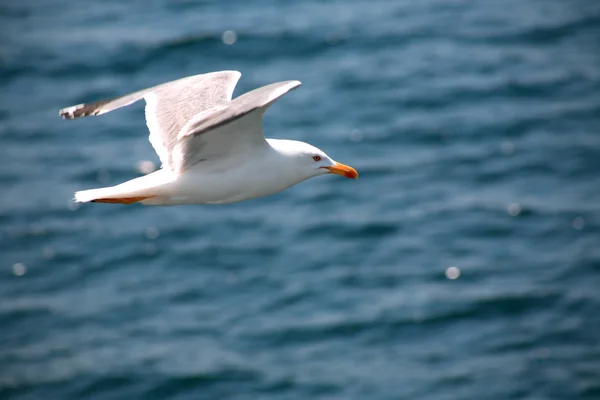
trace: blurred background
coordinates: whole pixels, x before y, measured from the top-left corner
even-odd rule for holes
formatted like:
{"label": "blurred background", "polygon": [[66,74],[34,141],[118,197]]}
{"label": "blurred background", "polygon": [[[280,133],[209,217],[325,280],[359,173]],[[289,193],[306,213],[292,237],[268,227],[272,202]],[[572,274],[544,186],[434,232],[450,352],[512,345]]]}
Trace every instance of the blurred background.
{"label": "blurred background", "polygon": [[[156,0],[77,2],[62,0],[7,0],[0,9],[0,399],[599,399],[600,391],[600,2],[587,0],[436,0],[228,1]],[[266,136],[309,141],[361,173],[358,182],[334,177],[316,178],[271,197],[225,206],[150,207],[71,203],[73,191],[120,183],[156,168],[159,161],[148,142],[142,103],[98,117],[65,122],[58,117],[59,108],[123,94],[182,76],[233,68],[244,73],[234,95],[274,81],[297,79],[304,84],[270,109],[265,118]]]}

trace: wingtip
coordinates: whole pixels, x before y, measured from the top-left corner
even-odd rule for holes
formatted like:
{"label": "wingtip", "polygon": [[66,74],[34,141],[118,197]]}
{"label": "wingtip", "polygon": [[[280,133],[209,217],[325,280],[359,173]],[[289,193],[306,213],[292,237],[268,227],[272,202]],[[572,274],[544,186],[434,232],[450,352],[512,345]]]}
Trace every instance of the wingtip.
{"label": "wingtip", "polygon": [[77,110],[83,108],[84,104],[74,106],[65,108],[60,110],[58,115],[64,119],[74,119],[78,117],[79,116],[77,112]]}
{"label": "wingtip", "polygon": [[79,104],[79,105],[68,107],[60,110],[58,115],[64,119],[70,120],[91,115],[98,115],[99,111],[94,105],[88,104]]}
{"label": "wingtip", "polygon": [[288,92],[293,90],[296,89],[302,85],[301,81],[295,80],[286,81],[287,85],[285,85],[285,92]]}
{"label": "wingtip", "polygon": [[301,86],[302,85],[301,81],[295,80],[291,80],[284,83],[288,84],[286,85],[287,91],[290,91],[295,89]]}
{"label": "wingtip", "polygon": [[64,119],[73,119],[75,118],[71,110],[70,112],[69,109],[61,109],[59,112],[59,116],[63,118]]}

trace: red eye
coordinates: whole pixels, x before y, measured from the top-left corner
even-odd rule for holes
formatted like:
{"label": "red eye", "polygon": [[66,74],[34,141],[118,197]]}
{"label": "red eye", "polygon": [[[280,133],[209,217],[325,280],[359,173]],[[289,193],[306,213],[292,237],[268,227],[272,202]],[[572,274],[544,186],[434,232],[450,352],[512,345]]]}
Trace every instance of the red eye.
{"label": "red eye", "polygon": [[312,157],[315,162],[321,161],[321,157],[317,155],[318,156],[314,156]]}

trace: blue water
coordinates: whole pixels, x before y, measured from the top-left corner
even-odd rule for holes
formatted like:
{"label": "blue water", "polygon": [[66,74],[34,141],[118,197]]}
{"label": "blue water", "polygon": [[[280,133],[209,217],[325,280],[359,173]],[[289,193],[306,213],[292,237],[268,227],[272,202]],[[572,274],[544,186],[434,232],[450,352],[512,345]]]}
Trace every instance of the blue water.
{"label": "blue water", "polygon": [[[600,399],[600,2],[587,0],[463,0],[203,1],[179,0],[74,2],[63,0],[20,0],[0,4],[0,399]],[[150,207],[71,203],[73,191],[118,183],[139,176],[139,161],[159,162],[148,142],[142,103],[99,117],[64,122],[58,116],[59,108],[118,95],[180,77],[232,68],[244,73],[235,95],[273,81],[296,79],[304,84],[272,107],[264,118],[267,136],[308,141],[361,172],[358,182],[332,176],[313,179],[275,196],[226,206]]]}

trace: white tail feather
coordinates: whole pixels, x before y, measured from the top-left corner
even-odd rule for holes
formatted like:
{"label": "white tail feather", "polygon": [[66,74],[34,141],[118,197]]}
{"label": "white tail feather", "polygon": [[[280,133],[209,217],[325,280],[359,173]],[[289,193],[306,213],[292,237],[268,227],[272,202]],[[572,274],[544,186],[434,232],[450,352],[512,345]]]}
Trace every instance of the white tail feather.
{"label": "white tail feather", "polygon": [[117,189],[114,185],[113,187],[109,187],[94,189],[89,190],[79,191],[75,193],[74,198],[75,202],[90,202],[97,199],[104,198],[118,198],[123,196],[123,191]]}
{"label": "white tail feather", "polygon": [[90,202],[101,199],[107,200],[114,199],[121,199],[144,198],[153,197],[157,195],[157,189],[173,181],[174,175],[166,174],[163,170],[159,170],[150,174],[137,178],[115,186],[79,191],[75,193],[75,202]]}

